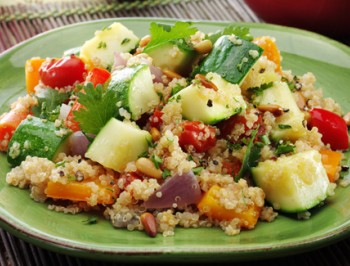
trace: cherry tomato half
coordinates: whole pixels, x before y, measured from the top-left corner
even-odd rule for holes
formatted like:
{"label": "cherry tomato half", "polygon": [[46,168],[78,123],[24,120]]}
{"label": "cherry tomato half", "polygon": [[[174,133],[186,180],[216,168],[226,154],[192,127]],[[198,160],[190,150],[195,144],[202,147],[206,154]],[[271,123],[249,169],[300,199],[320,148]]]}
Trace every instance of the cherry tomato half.
{"label": "cherry tomato half", "polygon": [[338,115],[334,113],[324,109],[317,108],[313,108],[310,112],[310,118],[308,122],[309,127],[317,127],[319,132],[322,134],[322,141],[326,144],[330,144],[331,149],[336,150],[344,150],[348,149],[349,145],[348,129],[345,121]]}
{"label": "cherry tomato half", "polygon": [[191,145],[195,148],[196,152],[204,152],[215,146],[216,142],[216,130],[214,127],[206,125],[198,121],[186,121],[181,124],[181,126],[183,129],[179,137],[179,143],[182,148],[187,149],[188,146]]}
{"label": "cherry tomato half", "polygon": [[53,59],[50,61],[43,63],[39,71],[39,75],[41,80],[43,84],[52,88],[61,88],[74,85],[76,82],[80,82],[84,81],[87,72],[84,62],[79,58],[74,55],[68,57],[64,57],[58,60]]}

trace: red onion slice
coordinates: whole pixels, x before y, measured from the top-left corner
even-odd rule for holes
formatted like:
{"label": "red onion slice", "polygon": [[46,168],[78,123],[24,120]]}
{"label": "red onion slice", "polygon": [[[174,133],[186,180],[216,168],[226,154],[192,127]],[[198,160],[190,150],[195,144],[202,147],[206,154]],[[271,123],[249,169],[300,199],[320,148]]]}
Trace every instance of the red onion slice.
{"label": "red onion slice", "polygon": [[69,136],[69,143],[71,155],[81,155],[83,158],[87,150],[88,146],[90,142],[89,141],[84,134],[80,131],[77,131],[75,132]]}
{"label": "red onion slice", "polygon": [[154,75],[153,82],[162,83],[163,83],[162,77],[163,73],[161,69],[155,66],[151,65],[150,66],[150,70],[152,75]]}
{"label": "red onion slice", "polygon": [[118,66],[125,67],[127,63],[127,59],[126,61],[122,56],[121,53],[117,52],[114,55],[114,61],[113,68],[120,67]]}
{"label": "red onion slice", "polygon": [[195,175],[191,171],[182,175],[175,175],[167,179],[149,198],[145,203],[145,207],[148,209],[161,209],[165,208],[178,207],[184,207],[188,205],[198,203],[201,198],[201,190],[197,179]]}

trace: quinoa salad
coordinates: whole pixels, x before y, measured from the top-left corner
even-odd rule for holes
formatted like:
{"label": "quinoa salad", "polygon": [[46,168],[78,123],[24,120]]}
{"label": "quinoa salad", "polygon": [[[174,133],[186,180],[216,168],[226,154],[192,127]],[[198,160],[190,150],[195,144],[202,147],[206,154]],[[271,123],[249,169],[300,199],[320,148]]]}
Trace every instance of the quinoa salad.
{"label": "quinoa salad", "polygon": [[[312,211],[323,207],[336,191],[336,186],[348,186],[348,180],[342,178],[342,172],[348,171],[348,166],[343,163],[344,153],[349,147],[348,129],[350,118],[333,99],[324,97],[321,89],[316,87],[316,77],[310,72],[298,76],[282,67],[282,59],[277,40],[272,36],[251,36],[249,28],[231,25],[212,33],[202,32],[192,23],[178,21],[172,25],[151,23],[147,36],[136,36],[133,31],[116,22],[98,31],[79,47],[64,51],[61,57],[43,58],[37,57],[29,58],[25,63],[26,94],[12,103],[9,110],[0,116],[0,150],[6,154],[11,170],[5,177],[9,185],[30,190],[30,197],[35,201],[47,205],[49,209],[68,216],[83,212],[97,214],[111,222],[111,227],[145,231],[149,237],[176,235],[176,228],[219,227],[228,235],[237,235],[243,230],[253,230],[259,222],[273,222],[278,216],[287,214],[296,219],[312,219]],[[88,223],[96,223],[97,219],[92,217]]]}

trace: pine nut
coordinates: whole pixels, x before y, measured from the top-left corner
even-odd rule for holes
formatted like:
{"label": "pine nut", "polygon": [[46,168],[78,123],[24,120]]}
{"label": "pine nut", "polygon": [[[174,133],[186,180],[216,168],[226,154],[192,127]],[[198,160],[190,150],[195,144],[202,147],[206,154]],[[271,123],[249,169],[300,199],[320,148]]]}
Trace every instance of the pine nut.
{"label": "pine nut", "polygon": [[214,89],[212,90],[218,91],[218,89],[216,85],[205,77],[204,75],[200,74],[196,74],[195,77],[195,79],[199,80],[203,86],[209,89]]}
{"label": "pine nut", "polygon": [[175,79],[179,79],[183,78],[181,75],[173,71],[169,70],[163,70],[163,74],[169,78],[172,79],[177,78]]}
{"label": "pine nut", "polygon": [[257,106],[257,109],[262,112],[267,112],[267,111],[272,113],[275,117],[281,116],[284,112],[282,107],[278,105],[274,104],[267,104],[265,105],[261,105]]}
{"label": "pine nut", "polygon": [[142,157],[138,159],[135,164],[136,164],[137,170],[146,175],[150,177],[158,179],[161,178],[162,174],[162,172],[161,170],[156,168],[154,164],[151,160],[147,158]]}
{"label": "pine nut", "polygon": [[150,134],[151,134],[153,141],[158,141],[160,139],[161,135],[161,134],[157,128],[153,127],[150,129]]}
{"label": "pine nut", "polygon": [[346,122],[347,126],[350,126],[350,112],[349,112],[343,116],[344,121]]}
{"label": "pine nut", "polygon": [[140,220],[144,228],[146,233],[151,237],[155,237],[157,234],[157,224],[155,218],[151,213],[147,212],[145,212],[140,216]]}
{"label": "pine nut", "polygon": [[206,54],[210,52],[212,50],[213,46],[212,42],[209,40],[204,40],[200,41],[201,42],[195,44],[194,47],[194,48],[198,53],[202,54]]}
{"label": "pine nut", "polygon": [[145,47],[151,40],[151,36],[149,35],[147,35],[142,38],[141,39],[139,43],[140,48],[141,47]]}
{"label": "pine nut", "polygon": [[302,111],[306,105],[306,100],[304,96],[299,92],[297,92],[293,94],[296,96],[296,102],[298,106]]}

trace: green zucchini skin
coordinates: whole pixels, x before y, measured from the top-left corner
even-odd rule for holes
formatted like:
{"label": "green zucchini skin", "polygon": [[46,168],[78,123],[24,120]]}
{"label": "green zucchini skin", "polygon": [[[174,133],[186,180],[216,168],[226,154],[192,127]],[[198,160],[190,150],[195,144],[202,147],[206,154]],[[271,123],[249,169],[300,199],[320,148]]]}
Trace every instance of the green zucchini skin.
{"label": "green zucchini skin", "polygon": [[146,47],[143,52],[148,54],[149,56],[153,58],[153,64],[158,67],[164,70],[170,70],[179,74],[183,76],[188,76],[192,72],[192,68],[194,64],[198,61],[199,55],[193,47],[187,45],[185,41],[181,39],[182,40],[174,40],[154,46],[150,48]]}
{"label": "green zucchini skin", "polygon": [[[111,80],[107,89],[114,91],[118,100],[117,108],[123,108],[130,113],[133,120],[137,120],[145,113],[151,110],[159,104],[160,99],[158,95],[155,91],[153,85],[152,76],[148,65],[141,64],[135,66],[129,67],[119,70],[114,71],[112,75]],[[122,119],[124,117],[118,115],[117,111],[117,118]]]}
{"label": "green zucchini skin", "polygon": [[263,49],[253,43],[234,36],[224,35],[219,38],[215,43],[211,52],[204,59],[194,71],[193,75],[200,73],[201,74],[206,74],[210,72],[216,73],[229,82],[235,84],[240,84],[263,52]]}
{"label": "green zucchini skin", "polygon": [[52,161],[59,152],[68,152],[67,138],[71,134],[68,130],[66,134],[60,134],[59,129],[55,127],[55,123],[35,117],[31,117],[24,120],[18,127],[14,133],[10,141],[7,156],[7,161],[13,166],[17,166],[29,156],[33,156],[46,158]]}

